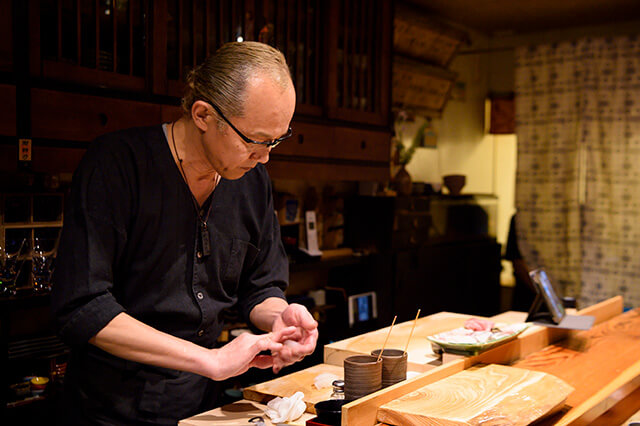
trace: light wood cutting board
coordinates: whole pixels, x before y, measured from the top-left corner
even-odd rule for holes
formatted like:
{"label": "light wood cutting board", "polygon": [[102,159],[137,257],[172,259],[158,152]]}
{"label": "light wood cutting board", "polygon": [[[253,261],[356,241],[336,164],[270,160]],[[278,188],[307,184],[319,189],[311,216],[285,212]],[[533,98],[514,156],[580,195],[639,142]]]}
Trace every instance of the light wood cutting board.
{"label": "light wood cutting board", "polygon": [[[478,367],[473,367],[426,386],[381,406],[378,410],[378,421],[393,425],[476,425],[481,424],[526,425],[560,408],[574,388],[551,374],[494,364]],[[491,422],[493,418],[496,423]]]}
{"label": "light wood cutting board", "polygon": [[[473,317],[482,318],[477,316],[445,312],[435,314],[419,318],[407,350],[408,354],[408,360],[407,367],[409,371],[424,372],[441,365],[440,356],[433,353],[431,344],[425,337],[463,326],[466,320]],[[369,354],[371,351],[382,347],[388,334],[389,327],[388,327],[330,344],[324,346],[324,363],[342,366],[345,358],[352,355]],[[407,321],[394,326],[385,348],[404,349],[410,336],[414,321]]]}
{"label": "light wood cutting board", "polygon": [[307,412],[315,414],[314,404],[321,401],[329,399],[333,391],[332,387],[328,387],[317,390],[313,384],[315,379],[319,374],[328,373],[336,375],[338,378],[343,379],[344,375],[342,366],[338,366],[326,364],[319,364],[309,368],[266,382],[243,389],[243,397],[248,400],[256,401],[265,404],[272,399],[276,397],[291,397],[295,392],[300,391],[304,393],[304,400],[307,406]]}

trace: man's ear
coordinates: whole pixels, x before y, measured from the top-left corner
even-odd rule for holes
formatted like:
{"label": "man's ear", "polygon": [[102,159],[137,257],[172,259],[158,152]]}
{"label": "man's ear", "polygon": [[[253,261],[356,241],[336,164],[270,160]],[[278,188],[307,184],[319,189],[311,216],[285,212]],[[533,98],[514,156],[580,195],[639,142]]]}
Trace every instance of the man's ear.
{"label": "man's ear", "polygon": [[212,121],[215,117],[211,114],[209,105],[205,101],[198,100],[192,105],[191,112],[191,116],[194,123],[202,132],[206,132],[209,126],[214,122]]}

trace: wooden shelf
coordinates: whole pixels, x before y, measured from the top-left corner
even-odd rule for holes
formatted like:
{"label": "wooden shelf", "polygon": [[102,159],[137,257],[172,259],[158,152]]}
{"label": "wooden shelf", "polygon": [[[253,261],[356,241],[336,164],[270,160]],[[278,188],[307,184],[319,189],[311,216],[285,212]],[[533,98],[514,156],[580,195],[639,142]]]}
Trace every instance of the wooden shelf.
{"label": "wooden shelf", "polygon": [[403,109],[431,117],[439,117],[449,98],[451,90],[457,78],[456,74],[446,69],[457,52],[461,44],[469,42],[467,33],[435,19],[419,8],[408,4],[398,4],[395,9],[394,24],[392,103],[393,109]]}
{"label": "wooden shelf", "polygon": [[32,396],[19,400],[7,402],[6,407],[9,408],[15,408],[26,405],[36,402],[41,401],[48,399],[44,396],[40,395],[34,395],[36,396]]}
{"label": "wooden shelf", "polygon": [[456,78],[457,74],[451,71],[422,63],[406,57],[395,55],[393,63],[393,79],[392,83],[393,103],[394,108],[412,109],[430,116],[440,115],[445,106]]}
{"label": "wooden shelf", "polygon": [[55,221],[51,222],[26,222],[6,223],[1,226],[5,229],[20,229],[39,228],[58,227],[62,227],[62,221]]}
{"label": "wooden shelf", "polygon": [[460,45],[469,41],[468,35],[464,32],[428,16],[418,8],[404,4],[397,4],[395,8],[394,23],[394,52],[409,56],[421,61],[433,64],[443,68],[449,65]]}
{"label": "wooden shelf", "polygon": [[69,349],[55,334],[46,336],[24,339],[11,342],[8,344],[7,355],[8,360],[31,359],[49,359],[69,354]]}

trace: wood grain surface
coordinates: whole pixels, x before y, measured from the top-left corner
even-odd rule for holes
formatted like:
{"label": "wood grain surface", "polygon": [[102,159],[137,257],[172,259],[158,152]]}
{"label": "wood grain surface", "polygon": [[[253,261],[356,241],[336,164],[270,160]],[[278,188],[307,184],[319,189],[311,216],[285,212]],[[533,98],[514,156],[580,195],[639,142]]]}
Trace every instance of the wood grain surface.
{"label": "wood grain surface", "polygon": [[[408,354],[407,367],[408,371],[424,372],[441,365],[440,357],[433,352],[431,344],[425,337],[431,335],[463,326],[466,320],[474,316],[468,315],[442,312],[432,315],[423,317],[418,319],[410,342],[407,350]],[[389,330],[389,327],[367,333],[324,346],[324,362],[328,364],[341,365],[345,358],[353,355],[370,354],[372,350],[381,349]],[[395,325],[389,338],[386,348],[391,349],[405,349],[414,321],[413,320]]]}
{"label": "wood grain surface", "polygon": [[[249,419],[259,416],[263,418],[265,426],[275,426],[264,412],[267,406],[250,401],[242,400],[233,403],[225,405],[180,421],[178,422],[178,426],[232,426],[239,425],[244,426],[256,423],[249,423]],[[305,426],[307,420],[311,419],[315,416],[304,412],[301,417],[286,424],[294,426]]]}
{"label": "wood grain surface", "polygon": [[601,426],[626,425],[633,421],[640,422],[640,387],[625,397],[619,399],[617,403],[596,419],[590,422],[590,426]]}
{"label": "wood grain surface", "polygon": [[468,369],[422,388],[381,406],[378,411],[378,421],[395,425],[476,425],[483,424],[526,425],[559,408],[573,388],[558,378],[546,373],[499,365],[487,365]]}
{"label": "wood grain surface", "polygon": [[273,380],[249,387],[243,390],[243,397],[248,400],[266,403],[270,400],[276,397],[291,397],[295,392],[300,391],[304,393],[304,400],[307,405],[307,413],[315,413],[314,404],[320,401],[329,399],[333,391],[332,387],[317,389],[313,384],[316,377],[323,373],[328,373],[336,375],[341,379],[344,377],[344,370],[342,366],[338,366],[326,364],[319,364],[309,368],[295,372],[285,376],[279,377]]}
{"label": "wood grain surface", "polygon": [[[516,339],[472,357],[462,357],[425,372],[414,378],[397,384],[352,402],[343,406],[342,415],[342,424],[349,426],[370,426],[376,423],[376,414],[378,407],[413,391],[464,370],[478,363],[489,364],[495,363],[502,364],[509,364],[569,336],[573,333],[567,330],[537,326],[532,326],[519,335]],[[615,317],[622,313],[624,303],[620,295],[581,310],[576,314],[583,315],[594,315],[597,324]]]}
{"label": "wood grain surface", "polygon": [[[608,408],[606,401],[615,391],[622,391],[630,395],[640,384],[640,308],[625,313],[595,326],[590,330],[572,334],[564,341],[550,345],[515,362],[512,366],[553,374],[576,388],[567,400],[565,409],[550,421],[562,423],[588,423],[589,419],[605,412]],[[601,412],[594,411],[595,407]]]}

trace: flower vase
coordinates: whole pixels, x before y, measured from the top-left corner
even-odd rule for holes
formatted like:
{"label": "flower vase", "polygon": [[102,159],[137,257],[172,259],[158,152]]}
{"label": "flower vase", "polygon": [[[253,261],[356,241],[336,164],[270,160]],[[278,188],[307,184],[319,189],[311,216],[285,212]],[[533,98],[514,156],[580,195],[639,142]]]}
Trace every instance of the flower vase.
{"label": "flower vase", "polygon": [[403,163],[400,168],[393,178],[393,182],[398,195],[409,196],[412,192],[412,180],[410,175],[407,171]]}

